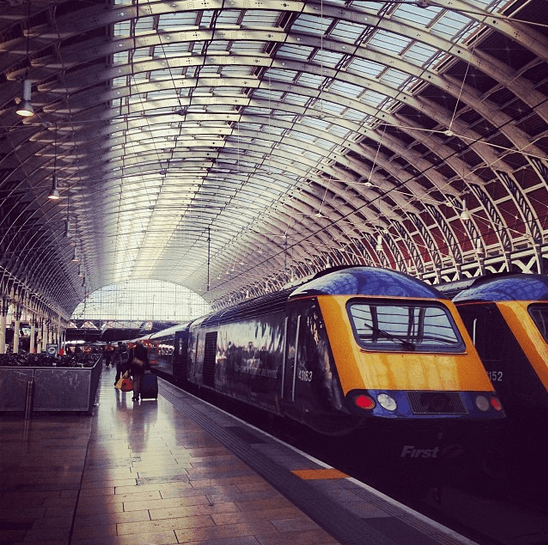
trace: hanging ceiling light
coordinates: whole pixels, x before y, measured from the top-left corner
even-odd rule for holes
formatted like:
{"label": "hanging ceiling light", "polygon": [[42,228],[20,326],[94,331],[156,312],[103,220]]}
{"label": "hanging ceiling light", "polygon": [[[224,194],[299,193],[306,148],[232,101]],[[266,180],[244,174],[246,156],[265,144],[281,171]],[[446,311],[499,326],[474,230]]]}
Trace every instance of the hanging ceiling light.
{"label": "hanging ceiling light", "polygon": [[50,191],[48,195],[48,200],[56,201],[60,199],[60,196],[57,185],[56,166],[56,144],[57,130],[57,126],[55,126],[54,141],[54,170],[52,178],[52,186]]}
{"label": "hanging ceiling light", "polygon": [[376,251],[382,251],[383,249],[383,239],[382,234],[379,234],[377,238],[376,247]]}
{"label": "hanging ceiling light", "polygon": [[24,79],[22,82],[21,101],[17,107],[16,112],[19,116],[26,117],[32,117],[35,113],[31,101],[31,86],[32,84],[30,80]]}
{"label": "hanging ceiling light", "polygon": [[74,249],[73,255],[71,261],[74,263],[79,263],[80,260],[79,259],[77,255],[76,249]]}
{"label": "hanging ceiling light", "polygon": [[48,199],[54,201],[56,201],[60,199],[60,195],[57,186],[57,178],[55,173],[54,172],[52,179],[52,186],[48,195]]}
{"label": "hanging ceiling light", "polygon": [[463,198],[462,203],[462,210],[460,214],[460,220],[463,221],[469,221],[471,218],[471,216],[468,209],[467,208],[466,202]]}
{"label": "hanging ceiling light", "polygon": [[25,117],[33,117],[35,114],[31,101],[31,89],[32,83],[28,78],[28,66],[30,66],[30,27],[31,5],[31,0],[28,0],[27,26],[26,49],[27,67],[25,77],[22,82],[21,99],[19,104],[16,109],[16,113],[20,116]]}

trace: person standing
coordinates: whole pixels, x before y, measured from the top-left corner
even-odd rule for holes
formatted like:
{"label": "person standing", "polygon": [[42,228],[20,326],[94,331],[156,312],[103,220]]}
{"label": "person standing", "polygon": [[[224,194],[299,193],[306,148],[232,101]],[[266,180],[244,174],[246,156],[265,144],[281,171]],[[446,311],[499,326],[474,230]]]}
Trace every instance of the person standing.
{"label": "person standing", "polygon": [[104,352],[105,364],[107,368],[110,366],[114,349],[110,342],[109,342],[105,345],[104,350]]}
{"label": "person standing", "polygon": [[141,388],[141,381],[145,371],[149,370],[150,368],[147,349],[141,343],[136,343],[132,350],[132,356],[130,366],[130,372],[133,379],[133,401],[138,401],[139,399]]}
{"label": "person standing", "polygon": [[116,365],[116,377],[114,383],[115,387],[121,376],[129,369],[129,355],[126,346],[122,342],[118,342],[118,346],[114,352],[113,365]]}

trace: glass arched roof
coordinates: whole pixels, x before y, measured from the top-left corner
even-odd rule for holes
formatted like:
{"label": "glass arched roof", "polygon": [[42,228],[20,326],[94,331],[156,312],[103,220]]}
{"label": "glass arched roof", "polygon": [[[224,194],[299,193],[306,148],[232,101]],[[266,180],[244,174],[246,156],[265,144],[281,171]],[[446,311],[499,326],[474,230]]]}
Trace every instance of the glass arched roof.
{"label": "glass arched roof", "polygon": [[[137,278],[176,282],[218,305],[269,291],[334,264],[356,263],[392,268],[435,281],[446,275],[477,274],[489,266],[509,269],[516,258],[542,268],[548,203],[547,120],[547,15],[544,1],[364,1],[264,2],[244,0],[164,1],[129,0],[73,2],[36,0],[5,4],[0,20],[3,54],[0,105],[3,151],[0,161],[3,292],[25,296],[68,316],[86,295],[103,286]],[[23,119],[15,114],[23,79],[31,80],[35,116]],[[53,204],[46,198],[55,173],[62,200]]]}
{"label": "glass arched roof", "polygon": [[154,280],[145,280],[139,279],[106,286],[89,295],[86,299],[76,307],[71,319],[76,320],[104,320],[121,321],[142,320],[165,321],[188,321],[207,314],[210,309],[208,304],[199,296],[186,288],[171,283]]}

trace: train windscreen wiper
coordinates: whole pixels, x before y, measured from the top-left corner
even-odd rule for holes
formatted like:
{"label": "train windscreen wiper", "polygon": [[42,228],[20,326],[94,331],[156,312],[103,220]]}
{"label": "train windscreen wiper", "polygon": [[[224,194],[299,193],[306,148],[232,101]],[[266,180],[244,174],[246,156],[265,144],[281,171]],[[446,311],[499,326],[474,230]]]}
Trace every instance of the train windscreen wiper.
{"label": "train windscreen wiper", "polygon": [[370,325],[363,321],[363,325],[367,327],[372,331],[374,335],[391,340],[398,342],[404,347],[410,351],[414,351],[416,349],[416,345],[413,343],[396,335],[392,334],[377,327]]}

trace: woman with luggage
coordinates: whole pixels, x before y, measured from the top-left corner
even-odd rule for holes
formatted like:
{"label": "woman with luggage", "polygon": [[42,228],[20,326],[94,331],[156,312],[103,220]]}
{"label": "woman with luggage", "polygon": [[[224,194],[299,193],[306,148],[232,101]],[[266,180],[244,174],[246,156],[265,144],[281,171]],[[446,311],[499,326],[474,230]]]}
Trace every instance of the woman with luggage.
{"label": "woman with luggage", "polygon": [[144,375],[150,368],[147,349],[141,343],[136,343],[132,349],[130,355],[130,373],[133,379],[133,401],[138,401],[141,393],[141,382]]}

